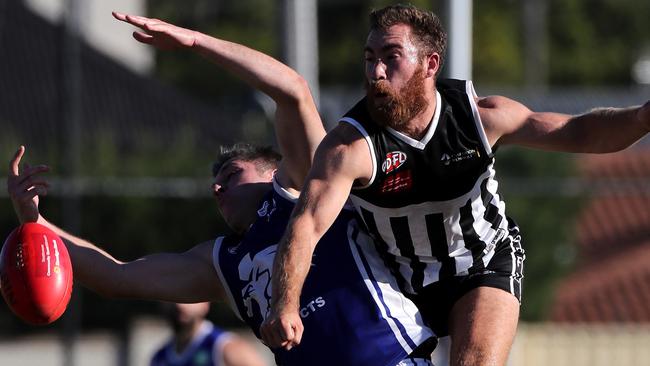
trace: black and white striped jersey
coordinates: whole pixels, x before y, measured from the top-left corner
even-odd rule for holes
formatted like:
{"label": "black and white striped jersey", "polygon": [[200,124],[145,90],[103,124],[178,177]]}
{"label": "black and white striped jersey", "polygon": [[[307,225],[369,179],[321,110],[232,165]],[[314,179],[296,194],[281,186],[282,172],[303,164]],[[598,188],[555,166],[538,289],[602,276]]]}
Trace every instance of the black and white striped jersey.
{"label": "black and white striped jersey", "polygon": [[471,81],[443,79],[437,81],[437,106],[434,116],[424,137],[417,141],[389,127],[381,127],[373,122],[369,115],[365,98],[355,105],[340,121],[355,126],[368,143],[373,163],[373,175],[366,186],[354,186],[350,198],[362,222],[373,237],[387,264],[398,276],[404,291],[414,293],[429,284],[450,276],[482,273],[494,254],[495,245],[508,235],[508,227],[504,203],[497,192],[498,183],[495,179],[493,154],[480,120],[475,99],[476,95]]}

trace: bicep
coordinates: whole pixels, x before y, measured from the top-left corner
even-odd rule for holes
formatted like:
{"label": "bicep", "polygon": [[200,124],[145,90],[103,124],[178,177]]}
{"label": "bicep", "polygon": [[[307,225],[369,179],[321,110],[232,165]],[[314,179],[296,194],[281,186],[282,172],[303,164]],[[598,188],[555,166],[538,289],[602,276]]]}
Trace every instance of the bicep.
{"label": "bicep", "polygon": [[481,118],[486,134],[491,145],[517,145],[550,150],[563,150],[574,138],[572,131],[566,128],[567,122],[571,116],[565,114],[545,112],[534,112],[524,105],[511,99],[497,96],[478,99],[478,103]]}
{"label": "bicep", "polygon": [[127,297],[175,302],[191,302],[214,301],[221,300],[223,293],[223,288],[212,263],[212,241],[200,244],[184,253],[164,253],[149,255],[134,261],[122,264],[120,283],[123,297]]}

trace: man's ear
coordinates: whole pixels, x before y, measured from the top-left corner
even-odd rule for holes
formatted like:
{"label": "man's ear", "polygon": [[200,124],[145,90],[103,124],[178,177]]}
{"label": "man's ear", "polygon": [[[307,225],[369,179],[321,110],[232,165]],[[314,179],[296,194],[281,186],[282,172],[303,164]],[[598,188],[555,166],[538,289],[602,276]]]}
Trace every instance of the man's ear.
{"label": "man's ear", "polygon": [[429,55],[426,59],[427,64],[426,67],[426,76],[429,77],[435,77],[440,67],[440,60],[441,62],[440,56],[438,53],[434,52],[433,54]]}

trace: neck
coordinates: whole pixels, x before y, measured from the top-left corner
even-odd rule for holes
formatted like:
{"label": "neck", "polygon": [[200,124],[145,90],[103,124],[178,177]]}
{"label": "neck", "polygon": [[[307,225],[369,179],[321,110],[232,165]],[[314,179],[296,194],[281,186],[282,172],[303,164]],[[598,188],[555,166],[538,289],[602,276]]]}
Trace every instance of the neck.
{"label": "neck", "polygon": [[189,325],[179,330],[175,335],[175,349],[178,354],[182,353],[189,345],[195,336],[199,331],[203,322],[198,320],[197,322],[193,322]]}
{"label": "neck", "polygon": [[227,223],[233,231],[239,235],[243,235],[258,218],[257,212],[263,198],[272,189],[272,183],[257,184],[259,185],[254,190],[250,190],[249,195],[250,199],[247,199],[245,203],[243,201],[235,220]]}

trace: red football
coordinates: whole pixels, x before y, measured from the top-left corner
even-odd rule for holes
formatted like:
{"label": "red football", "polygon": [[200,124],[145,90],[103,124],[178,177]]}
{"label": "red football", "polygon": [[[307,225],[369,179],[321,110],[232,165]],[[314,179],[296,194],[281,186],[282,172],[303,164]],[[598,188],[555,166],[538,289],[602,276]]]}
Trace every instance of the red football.
{"label": "red football", "polygon": [[0,255],[0,278],[2,294],[6,302],[14,313],[26,322],[36,325],[50,324],[63,314],[70,299],[73,283],[72,267],[67,249],[60,237],[43,225],[32,223],[26,223],[13,230],[5,242]]}

